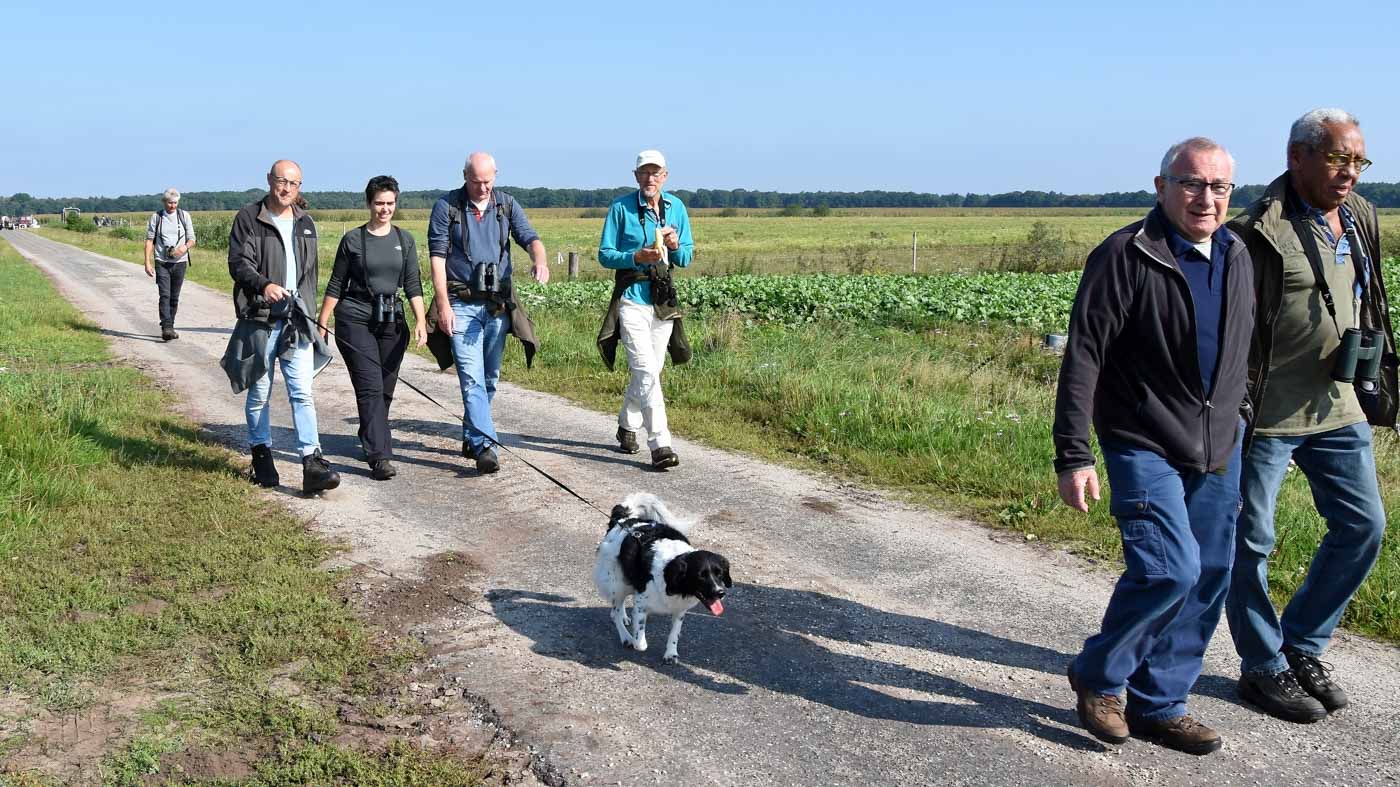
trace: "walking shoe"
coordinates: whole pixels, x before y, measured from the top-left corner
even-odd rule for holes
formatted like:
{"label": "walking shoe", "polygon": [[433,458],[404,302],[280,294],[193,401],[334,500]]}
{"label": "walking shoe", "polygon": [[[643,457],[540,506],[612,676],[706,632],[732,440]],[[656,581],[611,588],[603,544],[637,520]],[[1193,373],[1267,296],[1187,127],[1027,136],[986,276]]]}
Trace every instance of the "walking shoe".
{"label": "walking shoe", "polygon": [[619,427],[616,434],[616,438],[619,444],[619,450],[624,453],[629,454],[637,454],[640,450],[635,432]]}
{"label": "walking shoe", "polygon": [[1115,695],[1099,694],[1090,690],[1081,690],[1078,685],[1072,662],[1067,672],[1070,685],[1076,696],[1076,709],[1081,725],[1097,739],[1107,743],[1120,744],[1126,742],[1130,736],[1129,730],[1124,714],[1123,700]]}
{"label": "walking shoe", "polygon": [[1332,665],[1308,654],[1289,648],[1284,648],[1283,653],[1297,682],[1306,693],[1319,701],[1326,711],[1330,713],[1346,707],[1349,702],[1347,695],[1341,687],[1331,679]]}
{"label": "walking shoe", "polygon": [[161,333],[162,341],[167,342],[178,338],[178,334],[171,328],[162,328]]}
{"label": "walking shoe", "polygon": [[251,447],[252,465],[250,476],[250,480],[260,486],[269,488],[279,486],[280,480],[269,445],[256,445]]}
{"label": "walking shoe", "polygon": [[1272,675],[1248,674],[1240,676],[1238,691],[1240,697],[1271,715],[1281,719],[1297,723],[1313,723],[1325,717],[1328,711],[1320,701],[1312,696],[1301,686],[1293,669],[1286,669]]}
{"label": "walking shoe", "polygon": [[1164,747],[1195,755],[1204,755],[1219,750],[1222,745],[1222,739],[1218,732],[1188,715],[1168,719],[1132,719],[1128,721],[1128,726],[1132,734]]}
{"label": "walking shoe", "polygon": [[340,484],[340,477],[323,457],[321,452],[318,448],[313,454],[303,456],[303,492],[308,495],[319,492],[334,489]]}
{"label": "walking shoe", "polygon": [[388,459],[381,459],[370,462],[371,472],[371,476],[376,480],[388,480],[394,477],[398,472]]}
{"label": "walking shoe", "polygon": [[499,469],[499,461],[495,451],[487,447],[483,447],[474,457],[477,471],[481,474],[489,474],[496,473]]}
{"label": "walking shoe", "polygon": [[658,469],[664,469],[677,466],[679,463],[679,459],[675,452],[668,446],[664,446],[651,450],[652,467]]}

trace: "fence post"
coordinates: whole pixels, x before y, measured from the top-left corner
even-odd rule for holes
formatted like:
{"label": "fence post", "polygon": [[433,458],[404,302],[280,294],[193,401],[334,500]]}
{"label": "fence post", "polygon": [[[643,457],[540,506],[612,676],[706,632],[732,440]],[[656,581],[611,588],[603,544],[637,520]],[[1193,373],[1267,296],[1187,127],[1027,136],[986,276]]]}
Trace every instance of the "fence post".
{"label": "fence post", "polygon": [[568,279],[572,281],[576,279],[578,274],[578,253],[574,251],[570,251],[568,254]]}
{"label": "fence post", "polygon": [[913,231],[913,236],[911,258],[911,263],[912,273],[917,274],[917,252],[918,248],[917,237],[917,231]]}

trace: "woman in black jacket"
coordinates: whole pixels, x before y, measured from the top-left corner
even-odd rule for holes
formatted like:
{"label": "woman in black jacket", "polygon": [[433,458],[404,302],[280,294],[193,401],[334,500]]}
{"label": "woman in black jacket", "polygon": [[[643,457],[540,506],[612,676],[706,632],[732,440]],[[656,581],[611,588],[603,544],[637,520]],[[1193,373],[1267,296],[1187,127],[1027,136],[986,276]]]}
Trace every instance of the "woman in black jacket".
{"label": "woman in black jacket", "polygon": [[387,480],[397,474],[390,461],[393,455],[388,417],[399,369],[409,338],[399,290],[408,295],[414,315],[414,336],[417,346],[423,346],[427,338],[420,270],[413,236],[391,224],[400,188],[392,176],[376,176],[369,181],[365,191],[370,220],[342,236],[322,304],[319,320],[323,326],[334,311],[337,342],[355,390],[360,423],[359,436],[374,480]]}

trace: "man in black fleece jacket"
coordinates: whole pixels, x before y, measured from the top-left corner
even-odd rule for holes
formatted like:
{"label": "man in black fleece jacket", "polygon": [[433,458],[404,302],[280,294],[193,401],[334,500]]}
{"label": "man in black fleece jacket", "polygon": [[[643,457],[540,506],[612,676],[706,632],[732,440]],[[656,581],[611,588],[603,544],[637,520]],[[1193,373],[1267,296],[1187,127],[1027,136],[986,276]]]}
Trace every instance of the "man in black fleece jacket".
{"label": "man in black fleece jacket", "polygon": [[1146,218],[1112,234],[1089,256],[1073,306],[1067,347],[1059,378],[1053,434],[1060,496],[1070,507],[1087,512],[1086,494],[1097,501],[1100,488],[1088,435],[1092,420],[1112,487],[1111,510],[1121,529],[1125,568],[1105,612],[1100,632],[1089,638],[1068,670],[1082,724],[1100,740],[1119,744],[1133,734],[1188,753],[1205,754],[1221,748],[1220,735],[1187,714],[1186,697],[1201,671],[1204,651],[1219,619],[1228,585],[1239,496],[1240,455],[1248,357],[1254,310],[1252,268],[1244,242],[1223,226],[1233,185],[1234,159],[1216,142],[1198,136],[1169,148],[1155,182],[1158,204]]}

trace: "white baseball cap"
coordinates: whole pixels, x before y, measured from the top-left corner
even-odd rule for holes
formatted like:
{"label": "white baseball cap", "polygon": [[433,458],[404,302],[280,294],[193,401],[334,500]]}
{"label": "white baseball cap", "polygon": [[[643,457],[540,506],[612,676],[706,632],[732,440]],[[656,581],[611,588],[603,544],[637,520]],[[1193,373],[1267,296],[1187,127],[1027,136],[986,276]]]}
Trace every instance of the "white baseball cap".
{"label": "white baseball cap", "polygon": [[646,165],[653,164],[666,169],[666,163],[663,155],[659,150],[651,149],[640,151],[637,157],[634,170],[639,169]]}

